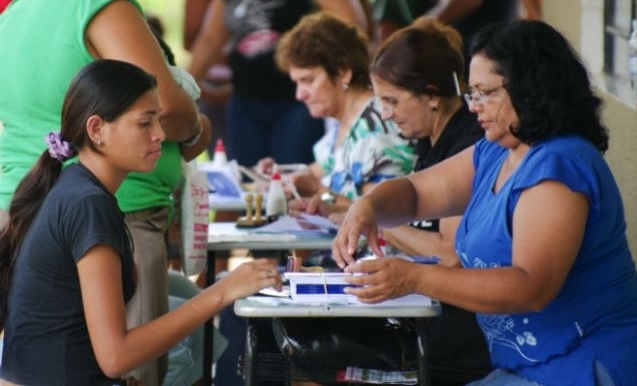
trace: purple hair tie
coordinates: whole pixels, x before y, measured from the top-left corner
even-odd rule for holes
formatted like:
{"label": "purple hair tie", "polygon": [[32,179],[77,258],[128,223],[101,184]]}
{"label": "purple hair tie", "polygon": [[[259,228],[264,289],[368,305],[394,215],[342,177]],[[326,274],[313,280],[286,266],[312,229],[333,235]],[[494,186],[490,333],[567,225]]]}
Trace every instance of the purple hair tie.
{"label": "purple hair tie", "polygon": [[51,157],[63,162],[74,156],[75,152],[71,143],[62,139],[60,132],[49,132],[45,137],[45,141],[48,146],[48,150]]}

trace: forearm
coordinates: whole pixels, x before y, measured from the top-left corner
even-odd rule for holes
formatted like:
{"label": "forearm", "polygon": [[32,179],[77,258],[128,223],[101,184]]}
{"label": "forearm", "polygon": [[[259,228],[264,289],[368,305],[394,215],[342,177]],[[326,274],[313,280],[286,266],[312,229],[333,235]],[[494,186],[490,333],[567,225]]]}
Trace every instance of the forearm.
{"label": "forearm", "polygon": [[194,144],[190,146],[186,144],[180,144],[180,150],[182,157],[185,161],[189,161],[195,158],[200,154],[205,151],[210,143],[212,136],[212,128],[210,122],[206,116],[200,114],[201,123],[202,129],[201,133]]}
{"label": "forearm", "polygon": [[185,0],[184,12],[183,47],[190,50],[202,26],[210,5],[210,0]]}
{"label": "forearm", "polygon": [[332,13],[349,23],[356,25],[365,33],[367,33],[369,26],[365,10],[358,0],[341,0],[337,1],[331,0],[315,0],[316,3],[324,10]]}
{"label": "forearm", "polygon": [[416,209],[417,199],[416,193],[410,181],[405,178],[401,177],[384,181],[375,186],[371,191],[362,197],[369,200],[373,208],[378,222],[378,226],[385,228],[390,228],[407,223],[413,220]]}
{"label": "forearm", "polygon": [[215,52],[210,48],[216,39],[210,39],[204,36],[199,36],[196,40],[192,47],[191,61],[188,68],[188,72],[192,74],[194,78],[201,82],[204,78],[205,80],[206,73],[209,67],[221,59],[221,52]]}
{"label": "forearm", "polygon": [[139,10],[129,1],[115,1],[110,3],[97,13],[85,30],[86,47],[94,58],[124,60],[137,66],[156,77],[161,109],[160,116],[160,121],[166,136],[166,140],[177,142],[183,141],[195,134],[198,129],[197,107],[190,97],[176,82],[170,69],[165,60],[160,47]]}
{"label": "forearm", "polygon": [[445,23],[450,24],[460,21],[472,13],[482,4],[483,0],[448,0],[446,1],[442,1],[427,13],[429,16],[433,16]]}
{"label": "forearm", "polygon": [[435,256],[441,259],[440,264],[445,266],[454,267],[459,267],[460,263],[455,252],[452,240],[443,237],[442,233],[417,229],[408,225],[403,225],[395,228],[383,229],[383,236],[387,243],[398,249],[402,252],[410,256]]}
{"label": "forearm", "polygon": [[510,313],[533,312],[538,311],[545,307],[547,303],[537,300],[542,298],[542,283],[536,280],[520,267],[504,267],[477,269],[453,268],[436,265],[417,265],[417,271],[409,273],[413,278],[415,292],[427,295],[446,303],[475,312],[486,313]]}
{"label": "forearm", "polygon": [[209,12],[209,16],[205,19],[204,24],[199,33],[191,49],[192,54],[191,61],[188,71],[199,81],[204,79],[207,71],[211,64],[219,62],[222,57],[222,48],[229,37],[223,19],[223,14],[225,7],[225,1],[213,1]]}
{"label": "forearm", "polygon": [[233,86],[230,82],[226,82],[221,84],[211,84],[208,80],[204,80],[198,83],[201,89],[201,99],[207,103],[218,104],[224,103],[228,100],[231,95],[233,90]]}
{"label": "forearm", "polygon": [[211,295],[210,289],[203,292],[172,311],[160,317],[141,326],[123,333],[120,340],[111,340],[111,350],[98,357],[100,366],[105,373],[112,377],[117,377],[134,368],[165,353],[226,306],[232,303],[218,291],[214,291]]}
{"label": "forearm", "polygon": [[183,97],[183,101],[177,101],[166,98],[162,107],[162,112],[160,118],[160,122],[163,130],[166,136],[166,141],[182,142],[187,140],[197,134],[200,129],[200,122],[195,103],[184,93]]}

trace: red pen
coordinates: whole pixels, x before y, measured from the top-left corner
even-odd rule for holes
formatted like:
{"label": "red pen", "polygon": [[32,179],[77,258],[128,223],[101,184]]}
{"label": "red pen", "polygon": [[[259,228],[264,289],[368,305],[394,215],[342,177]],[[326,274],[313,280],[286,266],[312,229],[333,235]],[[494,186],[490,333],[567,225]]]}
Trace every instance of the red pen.
{"label": "red pen", "polygon": [[379,236],[378,240],[378,244],[383,255],[383,257],[386,257],[386,252],[387,254],[386,247],[386,243],[385,239],[380,236]]}

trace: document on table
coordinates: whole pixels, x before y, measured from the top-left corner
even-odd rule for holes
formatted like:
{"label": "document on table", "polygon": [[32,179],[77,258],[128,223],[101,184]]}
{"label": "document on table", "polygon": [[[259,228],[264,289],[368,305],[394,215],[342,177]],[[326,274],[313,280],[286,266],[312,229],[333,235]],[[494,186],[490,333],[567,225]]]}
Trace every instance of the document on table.
{"label": "document on table", "polygon": [[305,234],[332,235],[336,233],[338,229],[336,225],[323,216],[306,214],[300,214],[297,216],[292,216],[288,215],[279,217],[277,220],[271,223],[254,230],[254,233],[282,233]]}
{"label": "document on table", "polygon": [[258,233],[247,231],[243,229],[239,229],[232,223],[225,224],[221,223],[213,223],[215,222],[209,224],[208,237],[209,242],[216,242],[218,243],[223,242],[260,241],[264,242],[269,241],[295,240],[297,235],[284,232],[276,234],[268,233]]}

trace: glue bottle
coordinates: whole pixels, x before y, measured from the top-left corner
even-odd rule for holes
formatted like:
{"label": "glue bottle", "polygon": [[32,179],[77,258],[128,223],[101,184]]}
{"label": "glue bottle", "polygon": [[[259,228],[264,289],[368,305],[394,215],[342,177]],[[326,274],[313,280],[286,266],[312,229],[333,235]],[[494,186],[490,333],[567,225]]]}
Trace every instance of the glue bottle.
{"label": "glue bottle", "polygon": [[223,166],[227,164],[228,162],[226,152],[226,150],[223,142],[222,139],[217,139],[214,152],[213,159],[213,166]]}
{"label": "glue bottle", "polygon": [[287,215],[287,200],[284,192],[280,174],[277,170],[271,176],[270,186],[267,193],[266,210],[266,214],[268,221],[275,221],[279,216]]}

